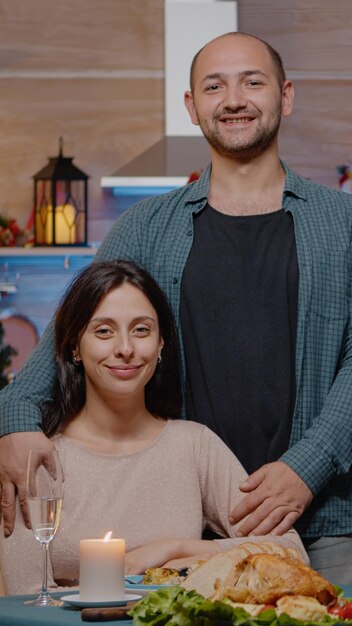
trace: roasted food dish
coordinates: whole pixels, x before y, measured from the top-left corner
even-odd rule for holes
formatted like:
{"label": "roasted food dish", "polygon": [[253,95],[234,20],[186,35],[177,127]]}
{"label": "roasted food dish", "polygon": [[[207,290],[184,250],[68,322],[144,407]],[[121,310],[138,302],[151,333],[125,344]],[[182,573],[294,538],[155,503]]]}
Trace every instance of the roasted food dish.
{"label": "roasted food dish", "polygon": [[161,585],[164,584],[177,584],[181,581],[178,569],[173,569],[160,567],[156,567],[147,569],[144,575],[142,580],[143,584]]}
{"label": "roasted food dish", "polygon": [[336,593],[334,587],[323,577],[301,561],[299,553],[270,542],[248,542],[226,552],[220,553],[210,559],[187,577],[181,584],[184,589],[195,592],[213,601],[222,601],[234,608],[243,608],[250,616],[257,616],[269,605],[274,608],[278,617],[283,613],[293,618],[309,621],[320,621],[327,615],[329,607],[336,603]]}
{"label": "roasted food dish", "polygon": [[282,596],[276,603],[276,613],[278,616],[284,613],[291,617],[305,621],[321,621],[327,614],[327,607],[323,605],[315,598],[298,595],[296,596]]}
{"label": "roasted food dish", "polygon": [[[145,626],[149,624],[164,623],[177,624],[181,610],[183,622],[197,626],[204,623],[205,618],[211,623],[238,624],[250,623],[254,626],[277,626],[278,622],[287,626],[327,624],[334,625],[336,621],[347,620],[346,624],[352,624],[352,602],[342,598],[338,598],[334,586],[314,570],[306,565],[298,558],[293,558],[292,552],[269,542],[244,544],[239,547],[216,555],[193,571],[181,584],[167,587],[155,592],[149,598],[144,598],[130,613],[133,617],[135,626]],[[259,547],[268,551],[255,553]]]}
{"label": "roasted food dish", "polygon": [[336,599],[336,593],[332,585],[324,578],[314,570],[295,559],[272,554],[255,554],[247,557],[238,563],[233,572],[233,585],[223,587],[219,581],[215,584],[218,588],[211,599],[220,599],[226,596],[236,602],[274,604],[284,596],[304,596],[317,599],[321,604],[327,606],[334,603]]}
{"label": "roasted food dish", "polygon": [[155,567],[147,569],[143,577],[142,583],[152,585],[175,584],[179,584],[185,579],[187,575],[194,571],[201,565],[206,562],[203,560],[196,560],[191,566],[186,569],[180,570],[170,568],[160,567]]}
{"label": "roasted food dish", "polygon": [[215,589],[214,584],[218,581],[217,587],[232,587],[235,583],[235,571],[236,565],[244,559],[252,554],[260,553],[271,554],[277,554],[286,558],[295,558],[300,562],[301,557],[299,551],[294,549],[285,548],[278,544],[268,541],[261,542],[246,542],[225,552],[219,553],[189,574],[181,584],[186,590],[193,590],[207,598],[211,597]]}
{"label": "roasted food dish", "polygon": [[212,557],[188,576],[181,582],[181,586],[187,590],[194,590],[198,593],[206,598],[209,598],[213,595],[217,581],[220,581],[221,587],[227,587],[233,585],[233,576],[235,565],[236,564],[231,556],[228,552],[222,552]]}

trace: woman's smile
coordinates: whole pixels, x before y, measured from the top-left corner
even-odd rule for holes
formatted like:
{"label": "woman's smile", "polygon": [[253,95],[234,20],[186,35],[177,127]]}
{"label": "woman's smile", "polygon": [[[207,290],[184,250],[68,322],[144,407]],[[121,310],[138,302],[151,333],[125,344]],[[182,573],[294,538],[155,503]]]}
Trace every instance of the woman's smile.
{"label": "woman's smile", "polygon": [[133,378],[139,374],[142,367],[142,365],[134,364],[127,365],[108,365],[106,366],[109,370],[111,374],[122,380],[129,380]]}

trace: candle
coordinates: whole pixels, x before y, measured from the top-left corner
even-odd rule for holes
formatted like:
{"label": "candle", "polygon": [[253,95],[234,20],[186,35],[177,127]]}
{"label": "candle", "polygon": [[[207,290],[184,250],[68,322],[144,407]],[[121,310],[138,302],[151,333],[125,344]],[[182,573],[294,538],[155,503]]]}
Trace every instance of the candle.
{"label": "candle", "polygon": [[111,533],[109,533],[102,539],[88,539],[80,541],[80,599],[86,601],[94,601],[101,602],[115,600],[124,597],[124,569],[125,541],[122,539],[111,539]]}
{"label": "candle", "polygon": [[76,231],[75,222],[76,212],[73,206],[69,204],[62,205],[56,206],[55,215],[55,233],[56,243],[61,244],[74,244],[76,240]]}
{"label": "candle", "polygon": [[[55,243],[60,244],[74,244],[76,241],[76,227],[75,223],[76,213],[75,208],[69,204],[56,206],[55,213]],[[37,238],[40,242],[50,245],[53,243],[53,210],[51,204],[46,207],[46,211],[44,217],[39,211],[36,216]],[[46,221],[43,223],[43,216]]]}

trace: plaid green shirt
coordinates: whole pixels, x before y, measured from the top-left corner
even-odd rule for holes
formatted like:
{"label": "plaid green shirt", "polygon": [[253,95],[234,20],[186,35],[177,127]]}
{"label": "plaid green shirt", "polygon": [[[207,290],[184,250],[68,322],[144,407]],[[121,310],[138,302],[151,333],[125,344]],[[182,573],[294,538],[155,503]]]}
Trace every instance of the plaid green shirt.
{"label": "plaid green shirt", "polygon": [[[323,187],[296,175],[283,164],[287,173],[282,207],[293,215],[299,268],[299,299],[296,354],[296,375],[297,395],[289,450],[281,457],[308,485],[316,497],[296,526],[303,537],[343,535],[352,533],[352,363],[351,282],[352,196]],[[179,313],[181,281],[184,267],[193,242],[193,214],[201,211],[208,199],[210,165],[198,181],[169,193],[147,199],[133,206],[117,221],[98,250],[96,260],[106,260],[120,258],[131,260],[147,268],[165,291],[173,308],[180,337],[183,371],[185,371]],[[0,435],[16,431],[38,430],[41,418],[40,404],[51,395],[55,372],[53,349],[53,327],[50,323],[41,342],[15,381],[0,393]]]}

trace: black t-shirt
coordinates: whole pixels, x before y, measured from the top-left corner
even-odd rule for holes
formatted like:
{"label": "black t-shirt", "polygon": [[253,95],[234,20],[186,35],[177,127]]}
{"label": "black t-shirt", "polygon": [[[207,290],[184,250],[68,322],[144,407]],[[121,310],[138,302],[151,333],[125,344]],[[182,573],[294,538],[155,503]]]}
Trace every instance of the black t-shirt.
{"label": "black t-shirt", "polygon": [[292,216],[282,209],[269,214],[238,217],[223,214],[208,206],[194,218],[194,242],[184,270],[181,291],[181,322],[186,355],[187,377],[186,406],[188,418],[205,424],[218,434],[233,451],[249,473],[266,463],[277,459],[288,448],[295,400],[295,349],[299,274]]}

